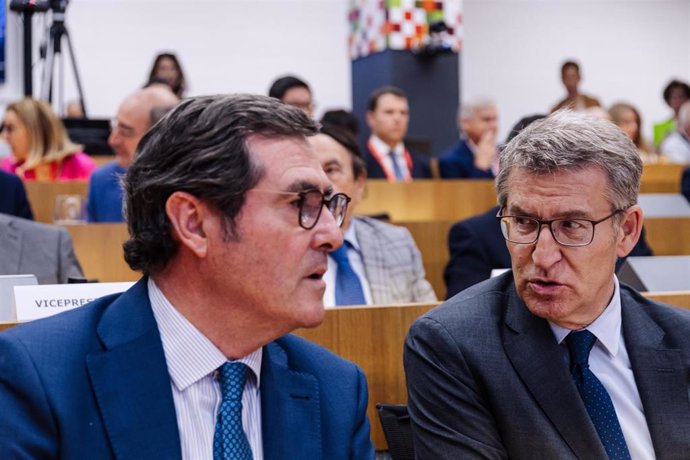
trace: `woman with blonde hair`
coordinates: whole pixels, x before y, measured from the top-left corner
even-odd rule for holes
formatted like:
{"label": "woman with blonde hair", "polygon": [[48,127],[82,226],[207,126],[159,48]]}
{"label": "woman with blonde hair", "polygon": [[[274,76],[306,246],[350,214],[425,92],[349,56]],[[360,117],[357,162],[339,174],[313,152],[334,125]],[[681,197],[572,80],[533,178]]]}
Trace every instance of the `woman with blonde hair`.
{"label": "woman with blonde hair", "polygon": [[652,149],[650,145],[645,141],[641,133],[641,118],[639,112],[633,105],[624,102],[620,102],[611,106],[608,111],[612,121],[615,124],[631,139],[637,148],[641,158],[644,163],[663,163],[668,161]]}
{"label": "woman with blonde hair", "polygon": [[3,159],[0,168],[28,180],[48,181],[53,180],[87,180],[96,166],[94,160],[80,150],[83,148],[70,140],[62,123],[57,117],[48,103],[30,98],[24,98],[7,106],[3,119],[2,130],[3,138],[11,148],[13,154]]}

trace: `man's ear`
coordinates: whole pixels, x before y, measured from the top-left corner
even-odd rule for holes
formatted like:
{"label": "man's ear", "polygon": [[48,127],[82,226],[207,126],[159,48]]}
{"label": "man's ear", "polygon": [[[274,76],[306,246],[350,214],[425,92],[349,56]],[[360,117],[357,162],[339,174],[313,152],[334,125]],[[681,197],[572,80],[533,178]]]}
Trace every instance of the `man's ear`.
{"label": "man's ear", "polygon": [[366,122],[370,130],[373,130],[374,120],[373,121],[374,115],[375,114],[371,111],[367,111],[366,114]]}
{"label": "man's ear", "polygon": [[202,258],[206,256],[208,245],[206,230],[204,224],[205,219],[209,216],[210,209],[203,202],[193,195],[185,192],[177,191],[170,195],[166,203],[165,209],[173,230],[173,238],[179,241],[181,245],[185,247],[198,257]]}
{"label": "man's ear", "polygon": [[619,229],[619,234],[617,240],[617,253],[618,257],[623,257],[627,256],[637,243],[641,233],[643,221],[643,215],[641,207],[637,204],[636,204],[624,211],[624,216]]}

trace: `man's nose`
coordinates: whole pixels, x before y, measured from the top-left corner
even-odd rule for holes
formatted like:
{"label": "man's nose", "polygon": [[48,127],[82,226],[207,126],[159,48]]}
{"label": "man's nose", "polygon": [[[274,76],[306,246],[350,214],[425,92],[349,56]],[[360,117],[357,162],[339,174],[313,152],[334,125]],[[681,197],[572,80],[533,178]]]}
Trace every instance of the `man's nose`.
{"label": "man's nose", "polygon": [[536,242],[534,244],[532,255],[532,259],[536,266],[540,268],[548,268],[560,260],[562,256],[562,246],[557,242],[553,236],[549,226],[543,223],[540,232]]}

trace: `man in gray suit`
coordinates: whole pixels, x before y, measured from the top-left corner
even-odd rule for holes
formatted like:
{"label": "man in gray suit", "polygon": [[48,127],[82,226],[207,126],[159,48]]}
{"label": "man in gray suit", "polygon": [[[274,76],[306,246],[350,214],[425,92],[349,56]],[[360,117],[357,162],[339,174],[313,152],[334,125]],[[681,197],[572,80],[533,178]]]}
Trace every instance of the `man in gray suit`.
{"label": "man in gray suit", "polygon": [[[318,135],[308,138],[315,149],[323,168],[333,185],[336,192],[343,192],[352,198],[342,227],[345,242],[339,249],[329,254],[328,269],[324,277],[326,284],[323,303],[327,306],[361,304],[394,304],[416,302],[432,302],[438,300],[432,287],[426,279],[420,253],[408,230],[402,227],[394,226],[368,217],[353,217],[353,211],[363,197],[367,174],[365,163],[353,137],[341,128],[326,124]],[[351,277],[342,277],[348,270]]]}
{"label": "man in gray suit", "polygon": [[637,202],[642,165],[634,145],[613,124],[564,111],[532,124],[508,144],[501,156],[501,168],[496,181],[502,231],[512,258],[512,271],[471,287],[416,321],[406,339],[404,359],[417,458],[512,458],[517,459],[690,458],[690,312],[647,300],[632,289],[619,283],[614,273],[616,258],[624,256],[636,245],[642,226],[642,213]]}
{"label": "man in gray suit", "polygon": [[66,283],[70,277],[83,278],[81,267],[74,253],[70,234],[63,228],[42,224],[8,215],[0,214],[0,275],[25,274],[35,274],[39,284],[47,284]]}

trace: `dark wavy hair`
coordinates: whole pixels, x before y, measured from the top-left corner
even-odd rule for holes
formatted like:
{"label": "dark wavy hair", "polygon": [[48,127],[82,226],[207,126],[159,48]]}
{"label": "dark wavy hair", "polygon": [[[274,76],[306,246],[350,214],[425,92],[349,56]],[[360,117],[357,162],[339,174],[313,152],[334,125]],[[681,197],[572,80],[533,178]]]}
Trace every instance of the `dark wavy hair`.
{"label": "dark wavy hair", "polygon": [[228,238],[236,238],[235,219],[243,207],[247,191],[254,187],[264,175],[262,165],[255,163],[247,146],[247,138],[252,135],[271,137],[298,136],[310,136],[317,132],[315,124],[301,110],[265,96],[240,94],[190,98],[182,102],[171,111],[144,136],[138,146],[135,159],[124,178],[126,216],[130,238],[124,245],[125,260],[133,270],[139,270],[148,275],[161,271],[177,253],[180,243],[172,237],[171,224],[164,209],[171,194],[177,191],[183,191],[193,195],[224,214],[223,228]]}
{"label": "dark wavy hair", "polygon": [[172,92],[180,98],[182,98],[186,89],[186,79],[180,63],[176,55],[173,53],[166,52],[168,53],[161,53],[156,56],[149,75],[148,81],[145,87],[150,85],[153,83],[168,83],[164,80],[159,78],[156,75],[160,62],[164,59],[170,59],[174,64],[179,75],[177,82],[171,86]]}
{"label": "dark wavy hair", "polygon": [[319,132],[330,137],[347,150],[352,158],[353,177],[358,178],[363,174],[366,174],[366,163],[354,137],[347,129],[327,122],[322,124]]}
{"label": "dark wavy hair", "polygon": [[373,112],[376,110],[379,98],[384,95],[391,94],[395,96],[400,98],[407,99],[406,93],[401,89],[397,87],[393,86],[384,86],[375,90],[370,94],[368,102],[367,109],[369,112]]}

